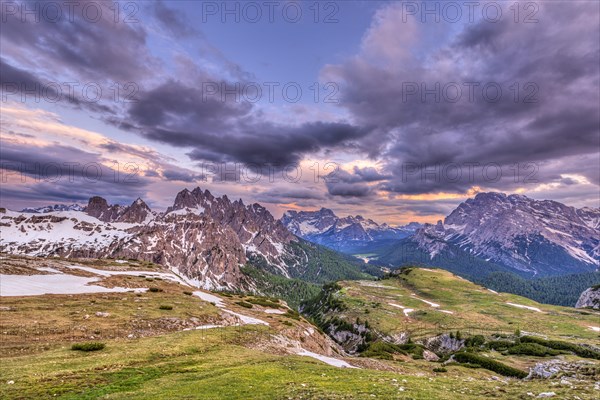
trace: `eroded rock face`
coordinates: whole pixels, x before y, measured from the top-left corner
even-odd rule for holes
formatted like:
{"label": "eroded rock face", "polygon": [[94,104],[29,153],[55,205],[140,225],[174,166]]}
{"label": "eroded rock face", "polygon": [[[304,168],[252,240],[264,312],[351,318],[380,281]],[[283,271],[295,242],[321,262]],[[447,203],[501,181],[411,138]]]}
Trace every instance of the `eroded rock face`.
{"label": "eroded rock face", "polygon": [[443,334],[438,336],[426,339],[424,344],[426,348],[434,353],[439,354],[446,354],[453,353],[459,350],[464,347],[465,341],[454,338],[452,338],[447,334]]}
{"label": "eroded rock face", "polygon": [[89,215],[105,222],[116,222],[139,223],[145,222],[150,215],[151,217],[151,211],[144,201],[139,198],[130,205],[125,207],[118,205],[109,205],[105,198],[95,196],[89,199],[88,205],[85,209],[85,212]]}
{"label": "eroded rock face", "polygon": [[577,303],[576,304],[576,308],[587,308],[600,309],[600,286],[592,288],[590,288],[584,291],[581,295]]}
{"label": "eroded rock face", "polygon": [[594,378],[596,371],[594,363],[586,361],[568,362],[555,359],[545,362],[537,363],[534,367],[530,368],[530,372],[527,379],[537,378],[538,379],[547,379],[555,377],[558,375],[568,377],[582,379],[587,379]]}

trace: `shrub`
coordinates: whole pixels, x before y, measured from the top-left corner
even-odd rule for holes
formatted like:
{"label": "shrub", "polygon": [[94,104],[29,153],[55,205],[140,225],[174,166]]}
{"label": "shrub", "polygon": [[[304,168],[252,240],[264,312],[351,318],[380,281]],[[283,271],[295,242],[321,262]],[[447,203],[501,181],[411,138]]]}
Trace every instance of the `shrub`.
{"label": "shrub", "polygon": [[523,343],[512,346],[508,350],[508,354],[521,355],[528,355],[542,357],[551,356],[555,356],[561,354],[562,352],[534,343]]}
{"label": "shrub", "polygon": [[433,369],[433,372],[439,373],[443,373],[447,372],[447,369],[443,367],[438,367]]}
{"label": "shrub", "polygon": [[399,345],[379,341],[369,344],[367,348],[359,355],[362,357],[367,357],[383,359],[388,360],[393,360],[393,354],[402,354],[406,355],[407,353],[401,349]]}
{"label": "shrub", "polygon": [[482,335],[477,335],[470,337],[466,340],[465,345],[465,346],[470,347],[477,347],[481,346],[486,343],[485,342],[485,337]]}
{"label": "shrub", "polygon": [[540,344],[534,343],[522,343],[514,346],[508,349],[508,354],[519,354],[528,356],[545,357],[552,356],[556,356],[562,353],[562,351],[554,350]]}
{"label": "shrub", "polygon": [[150,287],[152,288],[149,288],[149,292],[153,292],[154,293],[158,292],[162,292],[163,290],[159,288],[154,287]]}
{"label": "shrub", "polygon": [[514,368],[497,361],[479,355],[474,353],[465,352],[461,352],[454,355],[455,360],[461,363],[469,363],[478,365],[489,370],[508,377],[525,378],[528,374],[520,369]]}
{"label": "shrub", "polygon": [[253,306],[252,304],[245,301],[241,301],[234,303],[236,304],[243,307],[248,308],[253,308]]}
{"label": "shrub", "polygon": [[96,342],[88,342],[86,343],[78,343],[74,344],[71,346],[71,350],[90,352],[91,351],[96,351],[101,350],[105,348],[105,344],[104,343]]}
{"label": "shrub", "polygon": [[297,320],[300,320],[300,315],[297,311],[290,309],[282,316],[290,318]]}
{"label": "shrub", "polygon": [[591,349],[575,344],[567,342],[554,340],[546,340],[541,338],[529,336],[525,336],[520,339],[524,343],[533,343],[541,345],[552,349],[559,350],[563,350],[567,351],[572,352],[577,355],[584,358],[588,358],[600,360],[600,353]]}
{"label": "shrub", "polygon": [[246,300],[248,301],[247,302],[265,307],[276,308],[280,308],[281,306],[279,303],[271,301],[266,299],[260,298],[250,298]]}
{"label": "shrub", "polygon": [[184,291],[183,293],[186,295],[190,296],[194,294],[193,293],[189,291]]}
{"label": "shrub", "polygon": [[160,305],[159,308],[161,310],[172,310],[173,308],[173,306],[169,305]]}
{"label": "shrub", "polygon": [[488,343],[487,342],[487,347],[494,350],[499,351],[503,351],[515,345],[515,343],[510,341],[502,340],[498,340],[496,341],[492,341]]}

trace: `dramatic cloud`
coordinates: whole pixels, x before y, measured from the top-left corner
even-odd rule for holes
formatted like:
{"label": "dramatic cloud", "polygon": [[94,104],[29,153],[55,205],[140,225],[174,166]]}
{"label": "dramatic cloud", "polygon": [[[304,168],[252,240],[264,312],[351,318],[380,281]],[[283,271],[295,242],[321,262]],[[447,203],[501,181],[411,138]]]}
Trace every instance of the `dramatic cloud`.
{"label": "dramatic cloud", "polygon": [[[343,64],[326,66],[321,73],[328,78],[341,82],[342,105],[350,111],[359,123],[376,127],[375,133],[360,142],[364,151],[374,158],[382,160],[393,178],[382,187],[397,193],[424,193],[439,191],[463,193],[473,186],[510,190],[536,183],[518,180],[527,176],[526,168],[538,168],[534,176],[560,175],[561,169],[541,170],[549,167],[549,161],[576,155],[598,156],[600,144],[600,92],[599,88],[600,32],[598,7],[585,2],[569,3],[539,3],[538,24],[515,23],[509,16],[495,23],[482,19],[472,23],[463,22],[451,40],[437,45],[423,44],[431,26],[403,13],[400,4],[392,4],[381,10],[364,38],[360,54]],[[597,182],[597,174],[586,168],[583,173],[592,181]],[[517,181],[513,172],[515,168],[521,169]],[[513,16],[506,7],[503,15]],[[469,176],[469,167],[475,175]],[[502,172],[498,179],[496,171]]]}
{"label": "dramatic cloud", "polygon": [[[286,65],[284,74],[237,42],[224,37],[222,26],[194,26],[188,2],[133,3],[116,18],[112,1],[78,1],[71,20],[63,3],[55,1],[64,13],[57,22],[42,11],[50,2],[24,1],[1,7],[0,85],[2,89],[2,171],[7,180],[2,191],[2,204],[29,201],[79,201],[97,193],[126,204],[139,195],[163,206],[184,184],[209,186],[211,190],[265,203],[273,210],[331,207],[341,215],[359,212],[382,221],[403,222],[440,218],[459,202],[481,190],[497,190],[597,207],[597,194],[600,177],[600,4],[589,2],[539,2],[538,23],[515,22],[509,3],[501,3],[503,18],[493,23],[478,15],[474,21],[432,23],[433,16],[408,15],[400,2],[382,3],[365,32],[349,32],[357,39],[326,59],[312,46],[289,49],[308,61],[306,66]],[[253,83],[293,75],[337,84],[339,104],[277,103],[253,102]],[[81,170],[65,181],[35,179],[35,170],[26,166],[63,164],[65,160],[85,165],[100,165],[104,176],[92,183]],[[296,28],[288,24],[256,25],[257,31],[272,29],[273,45],[290,38],[279,30]],[[140,180],[130,185],[111,179],[117,171],[121,178],[132,173]],[[102,92],[93,102],[83,88],[88,83]],[[303,174],[297,180],[281,174],[301,166]],[[312,167],[316,163],[341,165],[337,172]],[[262,37],[233,25],[226,35],[248,32],[248,37]],[[92,21],[97,7],[101,7],[101,17]],[[343,23],[327,29],[348,29]],[[23,19],[22,10],[35,10]],[[343,30],[338,38],[350,37]],[[116,171],[115,163],[126,168]],[[273,170],[279,178],[271,181]]]}

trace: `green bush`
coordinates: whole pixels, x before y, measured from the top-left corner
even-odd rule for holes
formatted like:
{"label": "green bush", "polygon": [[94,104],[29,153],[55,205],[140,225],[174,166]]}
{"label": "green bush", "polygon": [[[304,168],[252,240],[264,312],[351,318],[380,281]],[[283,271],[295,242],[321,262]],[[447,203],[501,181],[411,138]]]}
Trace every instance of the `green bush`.
{"label": "green bush", "polygon": [[152,288],[149,288],[149,292],[153,292],[154,293],[158,292],[162,292],[163,290],[159,288],[154,287],[150,287]]}
{"label": "green bush", "polygon": [[172,310],[173,308],[173,306],[169,305],[160,305],[159,308],[161,310]]}
{"label": "green bush", "polygon": [[262,298],[250,298],[246,300],[248,301],[247,302],[265,307],[274,308],[280,308],[281,306],[279,303]]}
{"label": "green bush", "polygon": [[189,291],[184,291],[183,293],[186,295],[190,296],[194,294],[193,293]]}
{"label": "green bush", "polygon": [[484,344],[485,344],[485,337],[482,335],[476,335],[471,337],[470,337],[466,340],[465,345],[465,346],[470,347],[478,347]]}
{"label": "green bush", "polygon": [[442,367],[438,367],[433,369],[433,372],[440,373],[444,373],[448,371],[446,368]]}
{"label": "green bush", "polygon": [[533,343],[537,344],[553,349],[558,350],[562,350],[571,352],[579,356],[584,358],[588,358],[600,360],[600,353],[582,346],[575,344],[567,342],[554,340],[546,340],[541,338],[529,336],[525,336],[521,338],[521,342],[526,343]]}
{"label": "green bush", "polygon": [[556,350],[534,343],[521,343],[508,348],[508,353],[516,355],[526,355],[542,357],[550,356],[554,356],[558,355],[563,352]]}
{"label": "green bush", "polygon": [[300,320],[300,315],[297,311],[290,309],[282,316],[290,318],[297,320]]}
{"label": "green bush", "polygon": [[465,352],[461,352],[454,355],[455,360],[461,363],[466,363],[475,364],[489,370],[508,377],[525,378],[528,374],[520,369],[514,368],[497,361],[479,355],[474,353]]}
{"label": "green bush", "polygon": [[101,350],[105,348],[105,344],[104,343],[96,342],[88,342],[86,343],[78,343],[74,344],[71,346],[71,350],[90,352],[91,351],[96,351]]}
{"label": "green bush", "polygon": [[378,342],[370,343],[366,349],[359,355],[362,357],[366,357],[382,359],[389,360],[393,360],[393,354],[401,354],[405,355],[408,354],[397,345],[385,342],[380,341]]}
{"label": "green bush", "polygon": [[252,304],[245,301],[241,301],[234,303],[242,307],[249,308],[249,309],[254,307],[253,306]]}
{"label": "green bush", "polygon": [[492,341],[487,343],[487,347],[494,350],[499,351],[504,351],[511,347],[515,345],[515,343],[510,341],[502,340],[495,340],[497,341]]}

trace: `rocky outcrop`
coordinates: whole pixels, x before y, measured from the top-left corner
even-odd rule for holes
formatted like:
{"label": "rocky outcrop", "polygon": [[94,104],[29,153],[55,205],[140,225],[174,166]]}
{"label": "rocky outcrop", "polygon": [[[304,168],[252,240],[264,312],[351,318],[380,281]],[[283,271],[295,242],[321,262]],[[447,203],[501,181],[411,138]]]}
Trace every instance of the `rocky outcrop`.
{"label": "rocky outcrop", "polygon": [[109,205],[106,199],[99,196],[95,196],[89,199],[87,207],[85,209],[85,213],[102,221],[107,222],[115,222],[119,217],[124,210],[122,206],[116,205]]}
{"label": "rocky outcrop", "polygon": [[454,338],[447,334],[443,334],[441,335],[426,339],[424,342],[425,347],[432,352],[440,355],[453,353],[459,350],[464,347],[465,341],[460,339]]}
{"label": "rocky outcrop", "polygon": [[130,206],[110,205],[108,203],[103,197],[96,196],[89,199],[88,205],[85,209],[86,214],[105,222],[116,222],[141,223],[147,220],[147,218],[152,216],[152,212],[145,202],[139,198],[133,202]]}
{"label": "rocky outcrop", "polygon": [[594,363],[586,361],[569,362],[555,359],[549,361],[538,363],[530,369],[529,376],[525,379],[549,379],[559,376],[580,379],[587,379],[594,378],[596,374],[596,367]]}
{"label": "rocky outcrop", "polygon": [[593,287],[588,289],[583,292],[580,297],[576,304],[575,308],[587,308],[600,309],[600,285]]}

